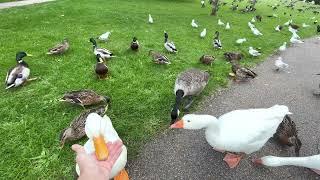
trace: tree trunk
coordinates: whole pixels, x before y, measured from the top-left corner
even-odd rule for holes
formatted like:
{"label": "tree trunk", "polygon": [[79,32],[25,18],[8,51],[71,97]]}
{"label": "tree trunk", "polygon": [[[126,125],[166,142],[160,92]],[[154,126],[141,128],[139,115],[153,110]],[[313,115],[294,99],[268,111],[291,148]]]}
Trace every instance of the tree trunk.
{"label": "tree trunk", "polygon": [[211,0],[212,10],[211,15],[216,16],[218,9],[218,4],[219,0]]}

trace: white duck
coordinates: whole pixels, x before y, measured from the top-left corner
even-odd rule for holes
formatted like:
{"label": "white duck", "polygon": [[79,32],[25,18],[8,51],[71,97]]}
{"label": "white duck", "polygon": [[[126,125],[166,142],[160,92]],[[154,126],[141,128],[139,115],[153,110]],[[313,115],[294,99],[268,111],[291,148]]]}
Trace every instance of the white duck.
{"label": "white duck", "polygon": [[205,27],[201,33],[200,32],[200,37],[203,38],[206,36],[206,29]]}
{"label": "white duck", "polygon": [[255,163],[273,167],[284,166],[288,165],[295,166],[304,167],[312,169],[315,172],[320,175],[320,154],[317,155],[316,155],[305,157],[286,157],[266,156],[259,159],[254,160]]}
{"label": "white duck", "polygon": [[192,19],[191,26],[194,28],[198,28],[198,26],[194,19]]}
{"label": "white duck", "polygon": [[286,49],[287,42],[284,42],[283,45],[282,44],[279,48],[279,51],[282,52],[286,50],[287,48]]}
{"label": "white duck", "polygon": [[231,27],[228,21],[225,28],[227,30],[231,29]]}
{"label": "white duck", "polygon": [[[85,143],[84,148],[87,154],[91,154],[96,152],[95,144],[97,143],[97,139],[101,140],[100,137],[102,137],[105,142],[105,143],[110,142],[114,142],[118,140],[121,140],[114,128],[111,121],[109,117],[105,115],[106,116],[102,117],[95,113],[90,113],[92,114],[89,114],[86,120],[85,129],[86,135],[88,136],[89,140]],[[112,168],[110,176],[110,179],[115,177],[117,178],[124,179],[128,179],[128,175],[124,168],[127,162],[127,149],[125,145],[122,146],[122,151],[119,157],[116,161]],[[77,174],[80,175],[80,170],[78,165],[77,163],[76,168]]]}
{"label": "white duck", "polygon": [[174,44],[174,42],[168,40],[168,34],[165,30],[164,32],[165,39],[164,43],[164,47],[165,47],[167,51],[175,53],[177,52],[177,50]]}
{"label": "white duck", "polygon": [[237,40],[236,41],[237,44],[241,44],[247,41],[247,39],[245,38],[241,38]]}
{"label": "white duck", "polygon": [[285,69],[289,67],[289,65],[283,62],[283,61],[282,57],[277,57],[279,58],[275,60],[275,64],[276,68],[277,71]]}
{"label": "white duck", "polygon": [[225,25],[219,18],[218,23],[219,26],[224,26]]}
{"label": "white duck", "polygon": [[254,56],[255,57],[259,56],[262,54],[257,50],[253,49],[253,47],[249,47],[249,51],[248,51],[250,55]]}
{"label": "white duck", "polygon": [[[287,106],[280,105],[276,105],[266,109],[256,109],[238,110],[232,111],[221,116],[217,119],[216,117],[209,115],[199,115],[191,114],[185,115],[182,119],[171,126],[171,128],[196,129],[205,129],[205,136],[208,143],[216,150],[223,152],[225,151],[232,152],[250,154],[261,149],[265,144],[274,134],[286,114],[291,114]],[[236,167],[243,155],[237,155],[229,153],[223,158],[228,164],[230,168]]]}
{"label": "white duck", "polygon": [[150,13],[149,15],[148,21],[150,24],[154,24],[152,23],[154,22],[152,17]]}
{"label": "white duck", "polygon": [[110,33],[109,31],[99,36],[98,39],[102,41],[108,41],[110,34],[111,36],[111,31]]}

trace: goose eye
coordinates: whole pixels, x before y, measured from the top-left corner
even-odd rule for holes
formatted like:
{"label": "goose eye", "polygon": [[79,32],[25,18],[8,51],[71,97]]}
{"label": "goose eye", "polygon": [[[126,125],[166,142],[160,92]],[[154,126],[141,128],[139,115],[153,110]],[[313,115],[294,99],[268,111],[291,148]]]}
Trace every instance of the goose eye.
{"label": "goose eye", "polygon": [[189,120],[187,120],[187,122],[192,122]]}

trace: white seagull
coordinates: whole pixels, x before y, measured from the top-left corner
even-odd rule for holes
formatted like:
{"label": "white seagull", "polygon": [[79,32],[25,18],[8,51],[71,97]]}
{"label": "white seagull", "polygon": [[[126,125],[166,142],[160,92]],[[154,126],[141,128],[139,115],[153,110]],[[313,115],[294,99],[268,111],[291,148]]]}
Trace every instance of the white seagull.
{"label": "white seagull", "polygon": [[257,22],[256,21],[254,17],[251,19],[252,24],[253,23]]}
{"label": "white seagull", "polygon": [[284,42],[283,45],[282,44],[279,48],[279,51],[282,52],[286,50],[286,48],[287,42]]}
{"label": "white seagull", "polygon": [[205,27],[201,33],[200,32],[200,37],[203,38],[206,36],[206,29]]}
{"label": "white seagull", "polygon": [[279,33],[282,29],[282,26],[278,25],[275,27],[276,32],[277,30]]}
{"label": "white seagull", "polygon": [[254,47],[249,47],[249,54],[255,57],[262,55],[261,54],[260,52],[254,49],[252,48]]}
{"label": "white seagull", "polygon": [[303,28],[309,27],[311,26],[304,23],[302,25]]}
{"label": "white seagull", "polygon": [[298,37],[293,35],[290,40],[290,42],[294,44],[299,43],[305,43],[298,38]]}
{"label": "white seagull", "polygon": [[153,19],[150,13],[149,16],[148,22],[151,24],[153,24]]}
{"label": "white seagull", "polygon": [[224,26],[225,25],[219,18],[218,23],[219,26]]}
{"label": "white seagull", "polygon": [[236,41],[237,44],[241,44],[247,41],[246,38],[241,38],[237,40]]}
{"label": "white seagull", "polygon": [[293,21],[292,19],[290,20],[283,24],[286,26],[289,26]]}
{"label": "white seagull", "polygon": [[276,68],[277,71],[282,70],[283,70],[289,67],[289,65],[285,63],[284,64],[282,57],[277,57],[279,58],[275,60],[275,64]]}
{"label": "white seagull", "polygon": [[110,34],[111,36],[111,31],[110,33],[109,31],[99,36],[98,39],[102,41],[108,41]]}
{"label": "white seagull", "polygon": [[229,22],[227,22],[225,29],[229,30],[231,28]]}
{"label": "white seagull", "polygon": [[198,28],[198,26],[195,21],[196,20],[192,19],[191,26],[194,28]]}
{"label": "white seagull", "polygon": [[257,28],[253,28],[251,29],[254,35],[258,36],[263,35]]}

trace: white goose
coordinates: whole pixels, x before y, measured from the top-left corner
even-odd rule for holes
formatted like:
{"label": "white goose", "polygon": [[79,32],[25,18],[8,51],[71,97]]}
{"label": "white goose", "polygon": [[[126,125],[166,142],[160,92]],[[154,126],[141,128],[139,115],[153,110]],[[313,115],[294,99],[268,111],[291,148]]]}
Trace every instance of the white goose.
{"label": "white goose", "polygon": [[[209,115],[199,115],[191,114],[185,115],[182,119],[171,126],[171,128],[196,129],[205,129],[205,136],[208,143],[216,150],[223,152],[225,151],[232,152],[250,154],[261,149],[265,144],[274,134],[286,114],[291,114],[287,106],[280,105],[276,105],[266,109],[256,109],[238,110],[232,111],[221,116],[217,119],[216,117]],[[243,155],[237,155],[228,153],[224,159],[228,164],[230,168],[236,167]]]}
{"label": "white goose", "polygon": [[[92,114],[89,114],[86,120],[85,130],[86,134],[89,138],[89,140],[85,143],[84,148],[87,154],[91,154],[96,152],[94,142],[94,141],[100,137],[102,137],[105,142],[105,143],[110,142],[114,142],[118,140],[121,140],[114,128],[111,121],[109,117],[105,115],[106,116],[102,117],[95,113],[90,113]],[[112,168],[110,176],[110,179],[116,177],[116,178],[125,179],[123,180],[128,179],[128,175],[124,168],[127,162],[127,149],[125,145],[122,146],[122,151],[119,157],[116,161]],[[78,165],[77,163],[76,168],[77,174],[80,175],[80,170]]]}
{"label": "white goose", "polygon": [[224,26],[225,25],[219,18],[218,23],[219,26]]}
{"label": "white goose", "polygon": [[273,167],[283,166],[287,165],[303,167],[309,168],[313,170],[315,172],[320,175],[320,154],[317,155],[316,155],[305,157],[286,157],[266,156],[259,159],[254,160],[255,163]]}
{"label": "white goose", "polygon": [[192,19],[191,26],[194,28],[198,28],[198,26],[194,19]]}
{"label": "white goose", "polygon": [[203,38],[206,36],[206,29],[205,27],[201,33],[200,32],[200,37]]}
{"label": "white goose", "polygon": [[168,40],[168,34],[165,30],[164,32],[165,39],[164,43],[164,47],[165,47],[167,51],[175,53],[177,52],[177,50],[175,46],[174,42]]}

